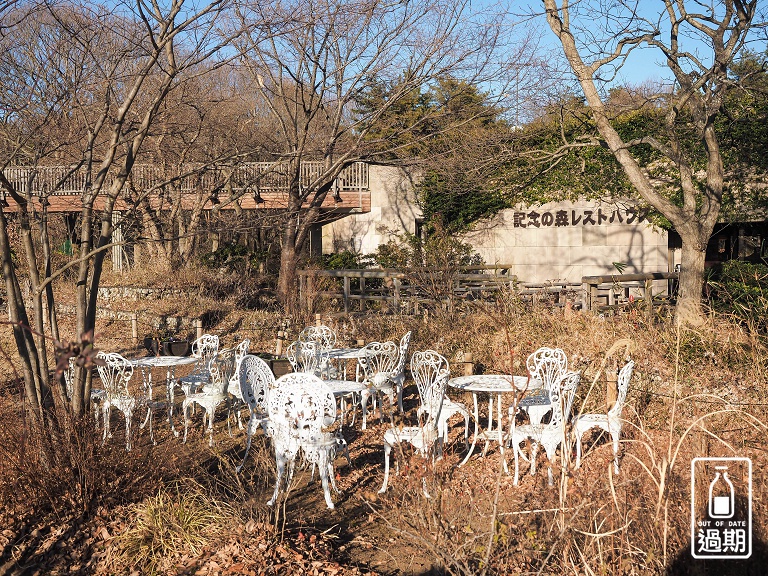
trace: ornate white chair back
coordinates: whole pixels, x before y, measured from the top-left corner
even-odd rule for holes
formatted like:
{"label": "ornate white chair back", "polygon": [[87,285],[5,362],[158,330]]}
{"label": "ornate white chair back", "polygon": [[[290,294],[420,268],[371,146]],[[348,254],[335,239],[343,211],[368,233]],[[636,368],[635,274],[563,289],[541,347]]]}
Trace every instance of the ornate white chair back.
{"label": "ornate white chair back", "polygon": [[629,383],[633,372],[634,362],[635,361],[629,360],[622,368],[619,372],[617,380],[617,397],[616,401],[609,411],[607,415],[611,418],[618,418],[622,412],[626,399]]}
{"label": "ornate white chair back", "polygon": [[299,341],[306,342],[314,342],[318,344],[320,350],[330,350],[334,348],[337,340],[335,332],[329,327],[325,325],[318,326],[307,326],[299,335]]}
{"label": "ornate white chair back", "polygon": [[197,358],[198,360],[194,369],[195,372],[201,372],[210,370],[210,365],[219,349],[219,336],[208,334],[204,334],[194,341],[191,348],[193,357]]}
{"label": "ornate white chair back", "polygon": [[397,344],[388,340],[387,342],[371,342],[364,347],[358,361],[364,372],[365,379],[375,385],[383,383],[378,381],[381,379],[387,379],[391,377],[398,362],[398,356],[399,350]]}
{"label": "ornate white chair back", "polygon": [[134,369],[128,360],[117,353],[111,353],[99,352],[96,356],[104,362],[104,365],[96,366],[108,399],[128,398],[133,397],[128,388],[128,384],[133,374]]}
{"label": "ornate white chair back", "polygon": [[270,391],[274,386],[275,380],[274,374],[267,363],[262,359],[254,355],[245,355],[241,362],[239,372],[239,390],[240,396],[248,406],[252,412],[267,414],[267,398]]}
{"label": "ornate white chair back", "polygon": [[438,422],[450,372],[449,363],[445,357],[432,350],[414,352],[411,358],[411,373],[417,387],[422,404],[429,417]]}
{"label": "ornate white chair back", "polygon": [[543,386],[547,390],[551,390],[557,383],[567,370],[567,358],[565,352],[559,348],[555,348],[541,347],[530,355],[527,359],[526,364],[527,369],[531,376],[535,377],[541,381]]}
{"label": "ornate white chair back", "polygon": [[250,342],[250,340],[246,338],[237,345],[234,350],[234,366],[228,384],[228,392],[240,400],[244,401],[240,389],[240,367],[243,360],[248,353]]}
{"label": "ornate white chair back", "polygon": [[295,373],[308,373],[317,375],[328,364],[328,351],[321,349],[320,345],[314,341],[307,341],[297,340],[289,345],[286,355],[293,368]]}

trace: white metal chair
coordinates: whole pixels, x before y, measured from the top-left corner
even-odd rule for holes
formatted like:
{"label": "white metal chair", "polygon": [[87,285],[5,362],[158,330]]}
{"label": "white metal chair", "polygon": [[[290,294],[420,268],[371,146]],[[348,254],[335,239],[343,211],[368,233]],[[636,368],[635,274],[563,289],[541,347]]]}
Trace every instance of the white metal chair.
{"label": "white metal chair", "polygon": [[[580,380],[580,372],[567,372],[551,388],[549,392],[551,404],[552,416],[548,424],[534,423],[516,426],[516,415],[514,407],[510,407],[510,430],[508,441],[513,447],[515,464],[515,474],[513,484],[517,486],[519,478],[519,457],[531,463],[530,473],[535,476],[536,468],[536,460],[539,444],[544,447],[548,462],[548,485],[553,486],[552,463],[558,446],[565,442],[566,424],[570,414],[576,388]],[[525,457],[519,445],[530,440],[531,444],[531,453],[529,458]]]}
{"label": "white metal chair", "polygon": [[[411,373],[418,390],[421,403],[417,411],[417,415],[420,419],[422,414],[429,412],[435,404],[431,396],[436,393],[435,386],[440,385],[439,380],[444,372],[450,373],[449,363],[443,356],[432,350],[415,352],[411,359]],[[443,399],[441,405],[441,410],[438,422],[438,430],[443,441],[448,438],[448,420],[456,414],[460,414],[464,419],[465,426],[464,431],[465,443],[468,437],[470,413],[464,404],[451,400],[446,393],[446,386],[442,386]]]}
{"label": "white metal chair", "polygon": [[211,365],[219,349],[219,336],[208,334],[204,334],[192,343],[191,349],[193,357],[198,358],[191,373],[188,375],[177,379],[177,383],[182,389],[185,395],[188,395],[196,392],[204,385],[209,382],[211,373]]}
{"label": "white metal chair", "polygon": [[393,385],[391,381],[391,376],[398,363],[399,354],[398,345],[391,341],[385,342],[372,342],[363,347],[363,351],[360,355],[358,361],[363,370],[363,382],[368,388],[361,392],[362,430],[367,428],[367,409],[368,399],[373,396],[374,400],[374,408],[380,401],[379,397],[381,393],[387,394],[390,400],[390,406],[393,402]]}
{"label": "white metal chair", "polygon": [[268,430],[275,451],[277,475],[273,496],[267,503],[271,506],[276,502],[284,476],[288,486],[291,481],[297,456],[301,450],[304,461],[318,467],[326,503],[329,509],[334,507],[330,492],[331,485],[337,493],[334,479],[333,462],[338,451],[346,446],[344,440],[326,429],[336,421],[336,404],[333,394],[320,378],[312,374],[296,372],[279,377],[268,395]]}
{"label": "white metal chair", "polygon": [[248,353],[250,340],[246,338],[239,343],[234,349],[234,366],[228,383],[227,390],[231,397],[228,406],[228,412],[227,419],[228,431],[231,437],[230,416],[234,411],[238,429],[242,430],[243,426],[239,411],[246,406],[245,400],[242,396],[240,386],[240,366],[244,358]]}
{"label": "white metal chair", "polygon": [[[530,376],[540,381],[543,389],[549,392],[551,388],[557,384],[561,378],[567,371],[567,357],[564,351],[558,348],[541,347],[527,357],[526,366]],[[520,409],[528,414],[531,424],[539,424],[552,408],[551,404],[521,406]]]}
{"label": "white metal chair", "polygon": [[227,389],[234,366],[235,358],[235,349],[230,348],[218,351],[210,367],[210,378],[208,383],[203,386],[200,392],[190,393],[185,396],[182,406],[184,421],[184,443],[187,439],[189,421],[188,408],[192,405],[199,405],[205,410],[204,417],[204,425],[207,421],[207,427],[209,435],[209,446],[213,446],[213,425],[216,409],[222,402],[228,402]]}
{"label": "white metal chair", "polygon": [[622,425],[622,420],[621,416],[626,399],[629,383],[633,372],[634,362],[630,360],[622,368],[619,372],[617,382],[617,399],[607,414],[582,414],[575,419],[573,429],[576,439],[576,467],[580,467],[581,457],[581,447],[583,434],[595,426],[610,434],[612,438],[614,457],[614,473],[619,474],[618,453],[620,436]]}
{"label": "white metal chair", "polygon": [[298,338],[299,342],[315,342],[317,351],[321,354],[319,360],[320,364],[318,368],[319,374],[322,378],[331,379],[339,377],[339,371],[328,358],[321,353],[331,351],[335,346],[337,341],[337,337],[333,329],[325,325],[318,325],[316,326],[308,326],[301,331]]}
{"label": "white metal chair", "polygon": [[290,344],[286,352],[286,356],[295,372],[307,373],[319,376],[323,375],[324,368],[328,363],[328,351],[320,346],[316,341],[307,341],[297,340]]}
{"label": "white metal chair", "polygon": [[130,362],[119,354],[100,352],[96,355],[105,364],[96,366],[102,383],[104,394],[101,404],[104,426],[102,446],[105,442],[107,437],[111,437],[110,423],[112,406],[121,411],[125,419],[126,450],[130,451],[132,446],[131,435],[133,413],[139,406],[146,405],[150,408],[150,437],[154,443],[152,425],[151,408],[151,391],[143,390],[137,394],[129,389],[129,383],[133,375],[134,369]]}
{"label": "white metal chair", "polygon": [[[379,493],[385,493],[388,484],[390,455],[393,447],[403,442],[409,442],[422,456],[426,457],[431,453],[434,459],[442,456],[442,449],[446,436],[447,427],[442,409],[446,400],[445,392],[450,375],[448,361],[436,351],[415,352],[411,360],[412,373],[420,393],[423,409],[420,414],[426,414],[426,421],[418,426],[400,427],[392,427],[384,434],[384,446],[385,466],[383,483]],[[397,469],[400,465],[396,460]]]}
{"label": "white metal chair", "polygon": [[[381,388],[383,392],[387,393],[390,397],[390,402],[393,402],[393,393],[397,393],[398,408],[400,413],[403,413],[402,394],[403,396],[403,387],[405,379],[405,370],[407,359],[408,348],[411,337],[411,333],[409,330],[401,339],[399,345],[399,352],[398,361],[387,379],[387,381]],[[386,386],[390,382],[392,386],[392,392],[387,392]]]}
{"label": "white metal chair", "polygon": [[267,434],[268,410],[267,404],[268,396],[275,383],[275,377],[268,364],[260,358],[254,355],[246,355],[240,364],[238,388],[241,396],[250,410],[250,416],[246,429],[247,441],[245,454],[242,462],[237,468],[238,473],[242,470],[250,450],[253,435],[260,425],[264,428],[265,435]]}

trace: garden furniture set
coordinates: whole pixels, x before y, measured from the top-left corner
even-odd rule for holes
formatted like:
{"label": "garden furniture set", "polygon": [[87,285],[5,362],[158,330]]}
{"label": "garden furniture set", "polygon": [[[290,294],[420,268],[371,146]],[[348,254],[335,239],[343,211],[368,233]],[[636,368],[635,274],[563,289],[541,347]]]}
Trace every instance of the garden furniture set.
{"label": "garden furniture set", "polygon": [[[97,366],[103,387],[99,393],[99,410],[103,415],[103,443],[110,434],[110,410],[115,407],[125,415],[126,449],[131,450],[131,422],[134,412],[147,409],[141,428],[149,421],[150,439],[154,442],[152,413],[165,407],[173,433],[173,391],[179,387],[183,393],[184,443],[188,435],[191,408],[196,405],[204,409],[203,422],[213,446],[213,424],[218,406],[227,405],[227,427],[231,436],[231,416],[242,430],[241,412],[247,410],[246,449],[238,473],[245,465],[254,434],[261,427],[275,454],[277,477],[270,505],[276,502],[284,482],[290,482],[296,463],[318,469],[327,506],[333,508],[331,488],[336,489],[333,466],[337,454],[348,453],[343,427],[351,410],[353,425],[359,408],[363,427],[367,428],[368,404],[384,419],[383,400],[387,397],[392,425],[383,433],[384,477],[380,492],[387,491],[392,448],[406,443],[425,458],[440,459],[449,433],[449,420],[458,414],[464,421],[464,441],[468,449],[459,466],[465,465],[479,441],[485,442],[481,455],[485,456],[492,441],[498,443],[504,469],[509,474],[505,450],[512,448],[514,460],[514,485],[519,483],[519,459],[530,463],[530,474],[535,475],[538,450],[543,446],[548,466],[548,482],[552,486],[552,465],[559,447],[562,454],[566,438],[576,437],[576,467],[581,463],[583,434],[596,427],[611,435],[615,470],[618,474],[618,449],[622,424],[621,415],[634,365],[631,360],[619,371],[617,400],[607,413],[571,415],[581,373],[568,370],[566,354],[561,349],[544,347],[531,354],[526,361],[527,376],[492,374],[468,375],[451,378],[449,362],[435,350],[415,351],[410,358],[410,373],[418,391],[417,424],[396,426],[391,417],[395,410],[403,413],[402,399],[411,333],[405,334],[399,341],[373,342],[359,348],[335,348],[336,336],[328,326],[307,327],[288,347],[286,355],[295,371],[277,378],[264,360],[248,352],[250,341],[244,339],[236,347],[220,349],[217,336],[204,335],[193,343],[191,357],[160,356],[128,360],[117,354],[98,353],[103,365]],[[165,403],[152,398],[152,368],[166,368]],[[473,394],[473,410],[448,396],[448,388]],[[481,395],[488,395],[487,423],[482,424],[479,410]],[[189,376],[176,378],[175,367],[195,363]],[[131,387],[131,380],[136,367],[142,371],[141,385]],[[355,360],[354,378],[348,377],[347,362]],[[470,419],[473,423],[472,439],[469,443]]]}

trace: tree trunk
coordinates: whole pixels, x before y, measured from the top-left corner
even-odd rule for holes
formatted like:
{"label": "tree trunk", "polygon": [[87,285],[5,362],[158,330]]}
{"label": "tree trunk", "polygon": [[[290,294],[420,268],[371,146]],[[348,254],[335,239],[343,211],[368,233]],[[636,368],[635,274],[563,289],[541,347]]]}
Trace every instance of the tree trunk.
{"label": "tree trunk", "polygon": [[678,322],[691,325],[700,325],[704,319],[702,304],[702,297],[704,281],[706,244],[702,245],[697,236],[687,238],[681,232],[682,244],[681,265],[676,312],[676,318]]}
{"label": "tree trunk", "polygon": [[295,237],[294,230],[295,224],[293,219],[291,219],[284,230],[282,236],[282,243],[280,257],[280,267],[277,288],[278,301],[283,305],[287,312],[297,309],[298,305],[296,294],[296,270],[298,262],[298,252],[295,243]]}

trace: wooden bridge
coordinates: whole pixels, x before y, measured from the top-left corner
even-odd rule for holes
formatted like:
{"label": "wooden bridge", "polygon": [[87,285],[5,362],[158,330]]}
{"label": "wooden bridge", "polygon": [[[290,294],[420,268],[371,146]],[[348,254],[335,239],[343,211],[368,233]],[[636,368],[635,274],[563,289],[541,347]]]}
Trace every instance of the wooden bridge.
{"label": "wooden bridge", "polygon": [[[279,209],[287,207],[289,179],[287,165],[273,162],[254,162],[226,168],[186,165],[177,170],[177,176],[169,176],[167,172],[154,165],[143,164],[135,166],[115,207],[119,211],[131,209],[133,205],[129,201],[133,193],[146,194],[154,209],[180,202],[183,209],[192,209],[201,199],[206,199],[202,209],[225,208],[236,201],[241,209]],[[9,167],[4,170],[5,176],[22,195],[30,193],[34,209],[45,208],[50,212],[78,212],[82,207],[81,198],[88,184],[88,175],[84,169],[59,166]],[[370,212],[369,164],[357,162],[344,169],[336,180],[332,191],[323,202],[323,207],[341,213]],[[301,185],[308,186],[322,174],[323,166],[321,162],[304,162],[301,166]],[[4,211],[15,211],[19,208],[10,196],[2,192],[0,198]],[[97,199],[95,209],[103,205],[103,199]]]}

